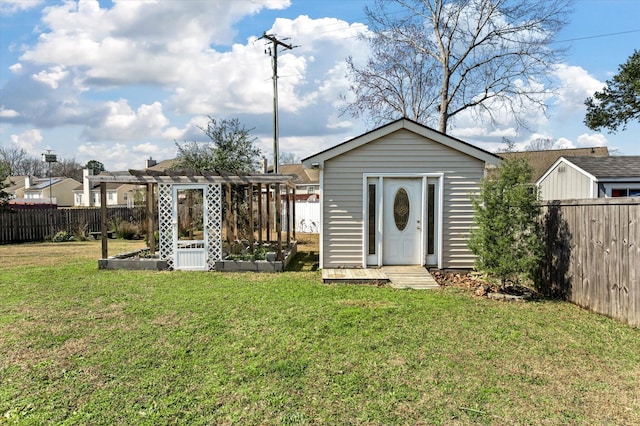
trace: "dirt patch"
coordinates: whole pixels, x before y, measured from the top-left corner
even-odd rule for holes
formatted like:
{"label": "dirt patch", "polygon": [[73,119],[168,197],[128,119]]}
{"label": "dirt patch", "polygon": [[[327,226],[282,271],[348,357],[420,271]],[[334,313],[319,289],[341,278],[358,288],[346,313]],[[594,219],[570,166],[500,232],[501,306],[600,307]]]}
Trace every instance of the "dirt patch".
{"label": "dirt patch", "polygon": [[319,234],[315,233],[316,234],[308,233],[296,233],[297,245],[298,252],[319,252]]}
{"label": "dirt patch", "polygon": [[537,297],[535,291],[527,287],[518,285],[509,285],[502,287],[490,282],[482,275],[476,272],[462,273],[456,273],[437,271],[430,271],[433,277],[439,285],[446,287],[455,287],[467,289],[473,292],[475,296],[482,297],[487,297],[495,300],[514,301],[523,301],[535,298]]}

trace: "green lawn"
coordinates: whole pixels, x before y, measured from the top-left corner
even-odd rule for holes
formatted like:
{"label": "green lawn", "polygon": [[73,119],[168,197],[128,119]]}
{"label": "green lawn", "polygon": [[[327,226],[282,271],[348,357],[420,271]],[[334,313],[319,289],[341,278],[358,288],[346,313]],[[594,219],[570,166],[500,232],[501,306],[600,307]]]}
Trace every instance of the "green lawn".
{"label": "green lawn", "polygon": [[[272,275],[169,272],[99,271],[96,260],[71,258],[59,266],[20,265],[0,267],[0,424],[367,424],[640,424],[640,331],[568,304],[550,301],[527,303],[503,303],[475,297],[462,290],[410,291],[371,286],[321,285],[319,272],[292,272]],[[40,245],[32,245],[35,256]]]}

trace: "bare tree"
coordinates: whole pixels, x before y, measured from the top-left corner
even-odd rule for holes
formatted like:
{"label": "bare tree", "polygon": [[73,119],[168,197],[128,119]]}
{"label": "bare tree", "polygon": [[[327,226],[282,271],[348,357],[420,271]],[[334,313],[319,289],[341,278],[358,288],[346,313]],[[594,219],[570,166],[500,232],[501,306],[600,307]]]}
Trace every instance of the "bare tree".
{"label": "bare tree", "polygon": [[286,164],[290,165],[295,164],[299,164],[300,160],[296,154],[292,152],[281,152],[279,158],[279,162],[281,165]]}
{"label": "bare tree", "polygon": [[61,158],[51,165],[51,175],[61,177],[67,177],[75,179],[82,183],[83,179],[82,173],[83,165],[77,162],[75,158],[67,159]]}
{"label": "bare tree", "polygon": [[28,153],[24,149],[13,146],[11,147],[4,147],[0,148],[0,160],[5,163],[8,168],[9,175],[16,175],[27,174],[22,172],[23,164],[28,158]]}
{"label": "bare tree", "polygon": [[372,33],[368,37],[372,53],[366,65],[359,68],[351,57],[347,60],[354,98],[342,111],[355,117],[366,116],[375,124],[400,117],[406,117],[437,128],[446,134],[452,118],[464,111],[469,111],[479,118],[495,123],[500,115],[510,115],[519,124],[525,126],[522,113],[533,109],[545,109],[543,96],[549,92],[551,71],[563,52],[550,46],[557,33],[566,23],[573,0],[375,0],[374,7],[366,9]]}
{"label": "bare tree", "polygon": [[556,141],[551,138],[538,138],[531,141],[526,147],[526,151],[538,151],[549,150],[553,149]]}
{"label": "bare tree", "polygon": [[505,145],[498,149],[498,152],[502,152],[507,153],[515,152],[517,151],[516,147],[516,143],[510,139],[506,137],[502,137],[502,144]]}

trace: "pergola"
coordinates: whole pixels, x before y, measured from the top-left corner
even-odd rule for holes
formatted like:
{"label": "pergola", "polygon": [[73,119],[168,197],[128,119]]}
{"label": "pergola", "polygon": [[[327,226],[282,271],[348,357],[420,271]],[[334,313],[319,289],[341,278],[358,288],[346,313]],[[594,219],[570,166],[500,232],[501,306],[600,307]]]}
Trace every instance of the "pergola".
{"label": "pergola", "polygon": [[[144,170],[129,170],[130,175],[118,175],[106,173],[88,177],[91,182],[100,184],[102,258],[107,260],[109,223],[107,204],[107,183],[135,184],[146,187],[146,223],[149,246],[152,255],[156,252],[154,232],[158,228],[159,234],[160,258],[167,261],[171,269],[176,267],[176,261],[179,255],[178,250],[176,213],[177,203],[176,190],[183,188],[203,188],[206,217],[206,237],[203,246],[207,249],[202,253],[206,263],[205,269],[212,270],[217,260],[222,260],[224,234],[229,250],[238,238],[238,231],[234,219],[236,212],[232,203],[232,188],[244,188],[247,194],[249,230],[247,234],[249,250],[253,254],[255,243],[276,242],[276,260],[283,260],[283,235],[282,226],[283,206],[286,202],[285,217],[287,246],[295,237],[295,183],[300,178],[294,174],[260,174],[178,170],[155,171],[150,169]],[[270,207],[271,193],[274,201],[274,208]],[[272,240],[272,228],[275,232],[275,241]],[[157,212],[154,208],[157,193]],[[266,240],[263,239],[263,231],[266,231]],[[257,238],[253,231],[257,228]]]}

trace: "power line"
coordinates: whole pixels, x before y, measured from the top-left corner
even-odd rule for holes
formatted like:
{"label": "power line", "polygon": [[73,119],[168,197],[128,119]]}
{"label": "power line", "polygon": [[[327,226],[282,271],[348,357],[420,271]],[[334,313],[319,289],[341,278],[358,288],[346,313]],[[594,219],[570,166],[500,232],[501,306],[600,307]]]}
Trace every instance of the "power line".
{"label": "power line", "polygon": [[569,39],[555,41],[552,43],[562,43],[576,41],[591,39],[598,38],[608,37],[613,36],[626,34],[640,32],[640,29],[635,29],[637,30],[632,30],[620,32],[601,34],[589,36],[580,37]]}

